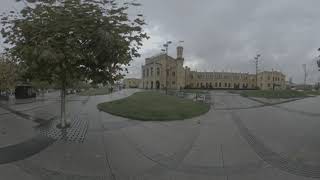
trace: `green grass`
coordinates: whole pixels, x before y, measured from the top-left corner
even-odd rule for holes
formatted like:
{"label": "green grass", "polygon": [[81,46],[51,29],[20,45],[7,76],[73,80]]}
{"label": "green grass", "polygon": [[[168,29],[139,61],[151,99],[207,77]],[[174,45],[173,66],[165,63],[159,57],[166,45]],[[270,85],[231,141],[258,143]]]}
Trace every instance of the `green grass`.
{"label": "green grass", "polygon": [[193,102],[192,100],[184,99],[155,92],[140,92],[126,98],[110,102],[98,104],[98,109],[106,112],[111,114],[138,120],[151,121],[158,121],[181,120],[186,119],[198,116],[203,114],[209,111],[210,106],[206,104],[198,102]]}
{"label": "green grass", "polygon": [[307,94],[315,96],[319,96],[320,95],[320,91],[319,90],[317,91],[306,91]]}
{"label": "green grass", "polygon": [[282,98],[286,99],[291,98],[300,98],[307,97],[310,95],[306,92],[303,92],[291,90],[274,90],[276,91],[268,90],[253,90],[249,91],[240,91],[240,95],[246,97],[253,97],[270,98]]}
{"label": "green grass", "polygon": [[109,94],[110,92],[109,88],[100,88],[96,89],[92,89],[82,92],[79,93],[80,96],[89,96],[104,95]]}
{"label": "green grass", "polygon": [[181,92],[190,93],[207,93],[208,91],[207,90],[195,89],[185,89],[180,91],[183,91]]}

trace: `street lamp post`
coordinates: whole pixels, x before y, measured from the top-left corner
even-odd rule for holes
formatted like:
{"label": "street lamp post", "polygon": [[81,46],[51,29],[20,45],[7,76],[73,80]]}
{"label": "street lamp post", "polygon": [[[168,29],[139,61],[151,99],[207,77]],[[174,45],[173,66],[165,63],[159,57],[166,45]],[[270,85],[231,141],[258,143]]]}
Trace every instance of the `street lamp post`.
{"label": "street lamp post", "polygon": [[254,57],[256,68],[256,89],[258,89],[258,73],[259,59],[261,56],[262,55],[258,54]]}
{"label": "street lamp post", "polygon": [[[320,54],[318,57],[317,64],[320,72]],[[317,50],[320,51],[320,48]]]}
{"label": "street lamp post", "polygon": [[166,74],[165,78],[166,76],[166,80],[165,84],[166,82],[166,86],[165,89],[167,95],[168,91],[167,93],[168,89],[168,77],[169,73],[168,64],[168,50],[169,46],[172,42],[173,41],[168,41],[163,45],[165,49],[161,51],[165,51],[166,57],[166,68],[165,66],[166,70]]}

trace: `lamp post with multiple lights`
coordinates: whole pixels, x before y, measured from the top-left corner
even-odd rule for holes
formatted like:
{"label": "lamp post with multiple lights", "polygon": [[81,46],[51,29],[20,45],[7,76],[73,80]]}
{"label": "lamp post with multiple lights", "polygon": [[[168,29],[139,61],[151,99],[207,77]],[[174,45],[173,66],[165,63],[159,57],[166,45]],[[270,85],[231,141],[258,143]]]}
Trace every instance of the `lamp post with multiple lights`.
{"label": "lamp post with multiple lights", "polygon": [[258,73],[259,59],[261,56],[262,55],[258,54],[254,57],[256,68],[256,89],[258,89]]}
{"label": "lamp post with multiple lights", "polygon": [[[318,69],[320,72],[320,54],[317,58],[316,64],[317,62]],[[320,90],[320,81],[318,81],[318,85],[317,85]],[[319,53],[320,52],[320,48],[318,48]]]}
{"label": "lamp post with multiple lights", "polygon": [[[317,64],[320,72],[320,56],[319,54],[317,61]],[[320,53],[320,48],[318,50]]]}
{"label": "lamp post with multiple lights", "polygon": [[168,87],[168,78],[169,74],[168,63],[167,65],[168,61],[168,53],[169,45],[172,44],[172,41],[168,41],[162,46],[166,49],[162,49],[163,52],[165,52],[166,58],[166,66],[165,64],[166,68],[165,66],[166,70],[166,77],[165,75],[166,79],[166,85],[165,90],[167,95]]}

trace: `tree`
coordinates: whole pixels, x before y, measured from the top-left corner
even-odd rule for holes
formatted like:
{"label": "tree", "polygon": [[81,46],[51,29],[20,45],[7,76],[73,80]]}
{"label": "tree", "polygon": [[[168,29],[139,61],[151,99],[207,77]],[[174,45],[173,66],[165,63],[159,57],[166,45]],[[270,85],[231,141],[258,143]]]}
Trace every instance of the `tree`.
{"label": "tree", "polygon": [[58,84],[61,90],[61,126],[66,128],[65,103],[66,88],[75,81],[85,81],[90,80],[92,84],[101,83],[107,83],[115,81],[123,77],[123,71],[128,71],[124,67],[129,64],[133,59],[140,56],[138,50],[141,48],[143,39],[148,38],[147,34],[143,32],[144,19],[142,14],[138,14],[132,18],[129,17],[127,12],[130,7],[140,6],[141,5],[133,2],[120,4],[113,0],[28,0],[25,7],[19,12],[12,11],[1,18],[4,27],[1,31],[6,43],[12,47],[8,51],[12,56],[14,61],[22,66],[25,71],[24,76],[29,79],[37,79],[41,81]]}
{"label": "tree", "polygon": [[9,60],[9,58],[3,55],[4,56],[0,56],[0,92],[5,91],[10,91],[14,89],[16,84],[16,78],[17,80],[16,71],[17,67],[13,62]]}

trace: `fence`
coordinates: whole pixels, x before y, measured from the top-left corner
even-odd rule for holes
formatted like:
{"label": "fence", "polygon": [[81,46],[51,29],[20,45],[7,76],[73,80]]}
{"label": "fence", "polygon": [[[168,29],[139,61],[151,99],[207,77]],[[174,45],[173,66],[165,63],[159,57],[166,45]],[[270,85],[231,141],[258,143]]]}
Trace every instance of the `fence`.
{"label": "fence", "polygon": [[168,91],[168,95],[179,97],[179,98],[190,99],[194,101],[200,102],[208,104],[211,104],[211,96],[209,92],[205,91],[194,92],[178,91]]}

